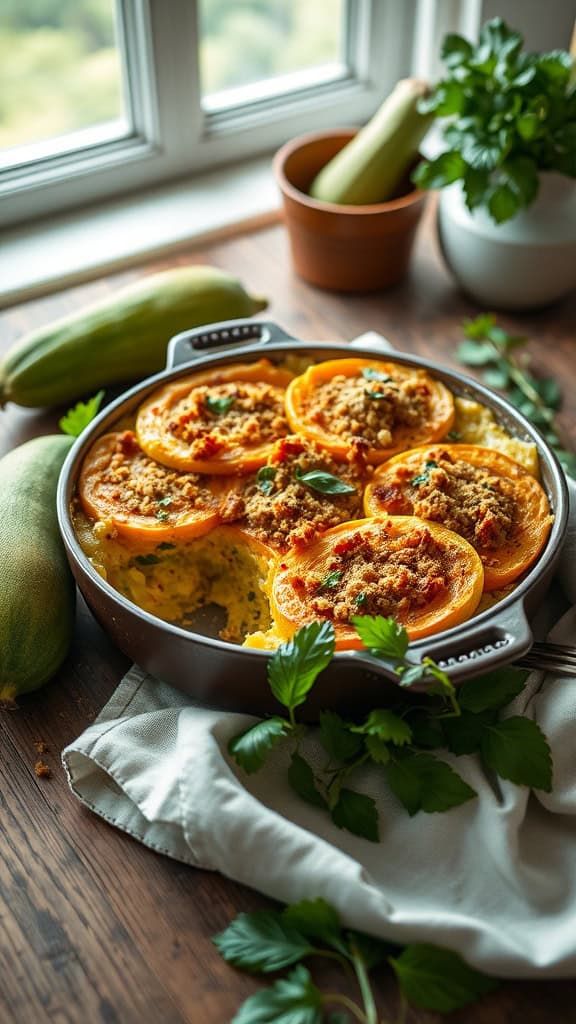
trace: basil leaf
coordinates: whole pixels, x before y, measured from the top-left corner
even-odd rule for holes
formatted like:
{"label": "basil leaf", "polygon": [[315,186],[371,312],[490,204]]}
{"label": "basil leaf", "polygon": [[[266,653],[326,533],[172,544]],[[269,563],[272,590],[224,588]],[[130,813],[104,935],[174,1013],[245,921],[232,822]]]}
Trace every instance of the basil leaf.
{"label": "basil leaf", "polygon": [[276,472],[275,467],[266,465],[259,469],[256,475],[256,483],[258,488],[264,495],[269,496],[273,489]]}
{"label": "basil leaf", "polygon": [[297,467],[294,475],[297,480],[309,488],[322,494],[333,495],[355,493],[356,488],[348,484],[339,478],[327,472],[319,470],[314,470],[303,473]]}
{"label": "basil leaf", "polygon": [[235,400],[235,395],[219,398],[207,395],[205,399],[206,408],[215,415],[222,415],[229,411]]}

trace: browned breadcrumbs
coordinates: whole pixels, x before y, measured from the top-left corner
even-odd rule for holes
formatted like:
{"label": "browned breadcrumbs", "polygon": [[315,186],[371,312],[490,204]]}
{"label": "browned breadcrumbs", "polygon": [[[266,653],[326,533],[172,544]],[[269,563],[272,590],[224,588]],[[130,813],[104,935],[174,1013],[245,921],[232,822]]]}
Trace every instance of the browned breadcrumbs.
{"label": "browned breadcrumbs", "polygon": [[390,448],[394,443],[394,430],[399,427],[416,427],[424,423],[429,416],[431,392],[430,385],[424,375],[417,371],[409,378],[389,376],[385,381],[366,380],[361,374],[350,377],[338,374],[331,379],[316,386],[307,401],[305,411],[306,419],[319,426],[326,432],[350,442],[358,436],[375,448]]}
{"label": "browned breadcrumbs", "polygon": [[45,742],[41,740],[34,741],[34,748],[38,754],[42,754],[48,752],[49,748]]}
{"label": "browned breadcrumbs", "polygon": [[198,474],[172,469],[157,462],[142,451],[133,431],[128,430],[118,435],[113,448],[103,443],[92,464],[97,473],[90,473],[96,479],[95,496],[113,504],[118,503],[120,512],[161,520],[168,523],[177,520],[180,515],[193,509],[200,512],[217,510],[218,499],[206,485],[206,478]]}
{"label": "browned breadcrumbs", "polygon": [[[338,462],[317,444],[297,435],[291,435],[278,442],[266,468],[269,473],[263,489],[257,476],[251,476],[238,492],[229,493],[223,504],[220,512],[223,522],[234,522],[241,528],[245,528],[256,538],[282,552],[292,548],[303,548],[319,533],[348,520],[358,518],[362,513],[362,492],[366,471],[359,453],[351,449],[351,460],[347,463]],[[303,475],[313,470],[321,470],[356,488],[353,494],[325,494],[317,492],[298,480],[294,474]]]}
{"label": "browned breadcrumbs", "polygon": [[409,467],[400,464],[386,473],[386,482],[373,488],[375,497],[383,503],[391,514],[409,514],[440,523],[462,536],[475,547],[484,550],[495,550],[506,544],[517,525],[517,509],[514,497],[514,482],[493,472],[488,468],[476,466],[455,458],[441,447],[422,454],[419,463],[412,459]]}
{"label": "browned breadcrumbs", "polygon": [[34,766],[34,772],[37,777],[47,779],[52,777],[52,771],[50,767],[42,760],[38,760]]}
{"label": "browned breadcrumbs", "polygon": [[384,548],[381,533],[353,532],[343,537],[334,544],[331,557],[323,564],[323,576],[319,577],[316,571],[293,576],[290,581],[296,591],[318,617],[340,623],[349,623],[353,615],[366,615],[401,616],[425,606],[447,590],[451,557],[450,548],[432,536],[427,528],[416,528],[408,536],[388,537]]}
{"label": "browned breadcrumbs", "polygon": [[254,447],[274,440],[286,434],[289,428],[285,414],[283,389],[265,382],[246,382],[239,381],[210,385],[200,385],[193,387],[187,396],[176,403],[171,410],[167,429],[172,436],[189,447],[191,456],[198,459],[209,458],[224,450],[243,446]]}

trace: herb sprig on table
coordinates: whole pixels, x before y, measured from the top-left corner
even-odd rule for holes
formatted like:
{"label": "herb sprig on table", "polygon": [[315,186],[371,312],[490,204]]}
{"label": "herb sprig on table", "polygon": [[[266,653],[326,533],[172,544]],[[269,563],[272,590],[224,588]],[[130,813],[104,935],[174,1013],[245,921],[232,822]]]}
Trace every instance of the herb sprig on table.
{"label": "herb sprig on table", "polygon": [[457,356],[462,363],[482,370],[482,378],[487,385],[502,390],[509,401],[537,427],[547,443],[551,446],[567,473],[576,479],[576,455],[563,447],[555,422],[555,415],[561,406],[562,398],[557,382],[551,378],[537,378],[530,372],[528,355],[521,351],[529,341],[527,337],[509,334],[496,323],[496,318],[491,314],[481,314],[475,319],[465,321],[463,327],[466,338],[458,347]]}
{"label": "herb sprig on table", "polygon": [[[306,754],[312,728],[297,720],[296,712],[305,702],[316,681],[333,657],[335,644],[334,628],[330,622],[314,622],[300,629],[291,640],[278,647],[269,663],[268,680],[273,695],[288,713],[267,718],[230,740],[229,751],[239,766],[249,774],[263,769],[272,751],[281,743],[289,744],[290,760],[287,771],[288,783],[302,800],[325,811],[336,825],[372,842],[379,842],[379,821],[375,798],[352,787],[353,777],[369,764],[376,769],[378,782],[390,789],[409,814],[443,812],[476,797],[476,792],[448,763],[432,751],[444,749],[457,756],[478,753],[486,770],[518,784],[550,792],[552,784],[552,767],[549,743],[535,722],[521,715],[500,719],[500,713],[522,690],[528,673],[512,668],[500,669],[463,684],[456,690],[445,672],[429,657],[416,664],[410,658],[407,632],[392,619],[379,616],[358,616],[352,620],[361,641],[374,657],[387,661],[399,679],[398,699],[389,707],[376,708],[360,721],[348,720],[331,709],[320,712],[317,736],[325,758],[319,768]],[[426,687],[416,701],[402,693],[417,683]]]}
{"label": "herb sprig on table", "polygon": [[[495,989],[499,982],[470,968],[456,953],[427,944],[412,944],[403,948],[349,929],[343,929],[336,910],[323,899],[305,900],[282,909],[240,914],[214,941],[224,959],[239,969],[255,974],[268,974],[297,964],[286,977],[278,979],[271,987],[262,989],[247,999],[230,1024],[320,1024],[325,1019],[331,1024],[345,1024],[352,1019],[363,1024],[378,1024],[378,1015],[370,980],[370,972],[387,964],[394,972],[400,990],[401,1014],[406,1002],[423,1009],[447,1013],[467,1005]],[[314,984],[310,972],[301,962],[311,957],[327,958],[340,964],[344,971],[356,978],[362,1001],[362,1006],[341,992],[323,992]],[[333,1007],[342,1007],[343,1011],[329,1012]]]}

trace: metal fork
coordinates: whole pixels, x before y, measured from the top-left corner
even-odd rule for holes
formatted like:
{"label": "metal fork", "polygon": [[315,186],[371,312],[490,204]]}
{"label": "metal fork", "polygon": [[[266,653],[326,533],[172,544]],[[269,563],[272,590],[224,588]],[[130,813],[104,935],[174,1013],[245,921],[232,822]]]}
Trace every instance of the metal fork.
{"label": "metal fork", "polygon": [[576,677],[576,647],[548,642],[535,642],[525,656],[517,660],[516,665],[530,669],[540,669],[564,675]]}

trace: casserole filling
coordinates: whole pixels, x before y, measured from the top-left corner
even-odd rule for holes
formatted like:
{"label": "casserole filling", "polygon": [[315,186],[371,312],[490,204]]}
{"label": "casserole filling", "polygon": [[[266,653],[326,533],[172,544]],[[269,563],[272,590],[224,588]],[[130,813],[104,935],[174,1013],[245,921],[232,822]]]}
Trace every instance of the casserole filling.
{"label": "casserole filling", "polygon": [[[423,371],[374,360],[342,359],[312,365],[297,377],[265,360],[213,369],[169,382],[151,395],[123,428],[97,439],[84,460],[73,505],[74,525],[82,548],[102,577],[138,607],[177,626],[251,646],[274,647],[311,619],[330,619],[336,626],[338,647],[353,646],[358,641],[350,620],[357,614],[394,616],[415,639],[456,625],[506,594],[541,551],[552,521],[546,496],[532,474],[494,448],[515,453],[530,467],[538,466],[534,446],[508,436],[485,407],[452,396],[445,386]],[[416,449],[407,443],[420,431],[443,435]],[[445,437],[454,431],[469,443],[451,446]],[[391,443],[402,447],[397,455],[385,447]],[[490,451],[478,447],[489,437]],[[287,433],[296,420],[303,428]]]}

